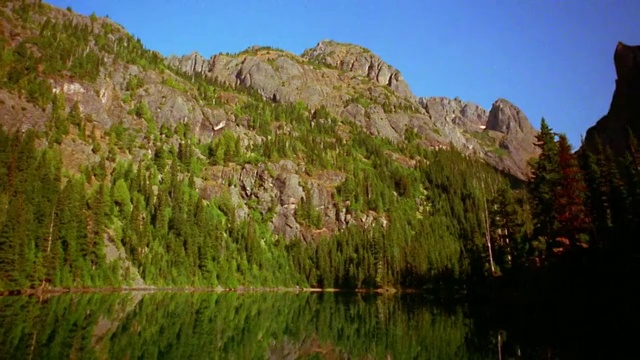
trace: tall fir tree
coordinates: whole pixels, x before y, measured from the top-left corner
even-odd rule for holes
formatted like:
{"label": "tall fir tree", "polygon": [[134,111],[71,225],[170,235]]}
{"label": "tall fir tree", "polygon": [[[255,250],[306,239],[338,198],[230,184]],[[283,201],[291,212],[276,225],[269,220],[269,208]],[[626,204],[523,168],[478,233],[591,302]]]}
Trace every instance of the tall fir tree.
{"label": "tall fir tree", "polygon": [[555,207],[558,218],[558,227],[556,236],[567,239],[572,246],[584,242],[588,232],[589,218],[584,202],[584,195],[587,189],[583,181],[581,173],[575,156],[566,135],[560,133],[558,143],[558,163],[560,175],[557,187],[555,193]]}
{"label": "tall fir tree", "polygon": [[489,211],[490,221],[490,227],[492,243],[496,253],[495,257],[497,266],[503,271],[512,267],[516,263],[521,262],[521,247],[520,240],[524,225],[518,215],[518,208],[511,189],[504,185],[497,189],[496,195],[491,200],[491,210]]}
{"label": "tall fir tree", "polygon": [[637,253],[640,249],[640,242],[636,238],[638,231],[640,231],[640,148],[637,140],[633,133],[629,130],[629,142],[628,149],[622,161],[621,171],[622,179],[625,185],[625,192],[627,196],[627,206],[628,212],[627,217],[626,236],[626,246],[630,249]]}
{"label": "tall fir tree", "polygon": [[552,241],[555,240],[559,226],[555,199],[556,191],[560,178],[560,171],[558,157],[558,145],[555,140],[555,135],[547,124],[545,119],[542,117],[540,132],[536,137],[536,141],[535,145],[541,150],[540,156],[532,165],[530,182],[528,184],[528,189],[532,204],[532,211],[534,222],[534,241],[544,241],[546,249],[550,250],[552,245]]}
{"label": "tall fir tree", "polygon": [[606,196],[599,185],[600,177],[600,172],[597,160],[597,155],[592,152],[585,149],[583,141],[582,151],[579,152],[578,159],[584,182],[586,191],[585,196],[587,200],[585,203],[590,221],[588,228],[590,247],[594,247],[599,248],[603,246],[603,240],[608,233],[608,228]]}
{"label": "tall fir tree", "polygon": [[598,185],[603,196],[606,209],[606,222],[608,226],[604,241],[606,241],[608,247],[621,248],[624,236],[624,229],[626,221],[626,214],[628,213],[625,189],[621,180],[616,158],[610,148],[606,147],[599,150],[597,157],[597,162],[600,176],[598,180]]}

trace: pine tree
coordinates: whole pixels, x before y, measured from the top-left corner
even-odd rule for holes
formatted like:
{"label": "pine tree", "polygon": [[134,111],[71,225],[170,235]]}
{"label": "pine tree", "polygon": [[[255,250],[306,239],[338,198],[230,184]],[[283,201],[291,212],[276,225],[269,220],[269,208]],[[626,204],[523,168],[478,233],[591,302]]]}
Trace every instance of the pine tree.
{"label": "pine tree", "polygon": [[502,269],[506,269],[512,266],[514,259],[518,252],[518,241],[523,225],[518,217],[518,210],[511,189],[504,185],[497,189],[495,197],[491,201],[490,222],[493,244],[496,250],[496,263]]}
{"label": "pine tree", "polygon": [[85,214],[84,182],[82,178],[72,178],[67,181],[60,195],[56,210],[56,228],[59,241],[63,254],[65,269],[70,271],[64,281],[68,285],[78,284],[81,281],[83,273],[86,271],[84,259],[86,255],[87,231],[87,224]]}
{"label": "pine tree", "polygon": [[585,202],[590,222],[588,228],[590,243],[590,247],[602,247],[602,241],[606,236],[608,232],[608,227],[606,197],[599,185],[600,173],[597,162],[597,157],[593,152],[586,150],[583,141],[582,151],[580,151],[578,158],[586,190],[586,202]]}
{"label": "pine tree", "polygon": [[621,181],[616,159],[611,149],[607,147],[600,151],[597,158],[597,162],[600,176],[598,180],[599,192],[604,195],[604,202],[606,206],[608,231],[604,239],[609,247],[614,247],[619,248],[625,235],[626,214],[628,213],[627,204],[627,199],[622,181]]}
{"label": "pine tree", "polygon": [[[629,131],[629,148],[624,161],[625,179],[626,186],[629,199],[629,215],[630,224],[627,234],[637,234],[640,230],[640,146],[638,145],[638,141],[631,131]],[[633,238],[633,235],[631,235],[629,247],[637,252],[640,251],[640,242]]]}
{"label": "pine tree", "polygon": [[109,216],[110,202],[108,186],[104,183],[100,183],[90,199],[88,227],[88,233],[86,249],[86,259],[90,266],[94,269],[98,266],[103,263],[104,257],[104,241],[103,237],[106,231],[110,221]]}
{"label": "pine tree", "polygon": [[60,93],[53,95],[51,104],[52,106],[49,132],[50,130],[51,141],[60,144],[62,141],[63,137],[69,133],[69,125],[68,118],[65,113],[65,104],[64,95]]}
{"label": "pine tree", "polygon": [[533,163],[531,174],[531,179],[528,185],[528,189],[532,203],[532,212],[534,220],[534,238],[545,242],[547,250],[550,250],[553,241],[556,237],[559,225],[555,199],[556,189],[559,183],[560,175],[558,160],[558,145],[555,140],[555,136],[543,117],[541,124],[541,128],[539,133],[536,137],[536,145],[541,151],[539,158]]}
{"label": "pine tree", "polygon": [[19,289],[28,285],[26,278],[31,270],[29,258],[34,255],[28,253],[30,239],[29,234],[32,222],[30,209],[23,194],[19,193],[10,201],[5,222],[0,230],[0,287],[4,288]]}
{"label": "pine tree", "polygon": [[123,179],[118,179],[115,184],[112,191],[112,199],[118,210],[118,215],[123,219],[128,218],[132,208],[130,193],[128,187]]}
{"label": "pine tree", "polygon": [[558,228],[555,236],[568,239],[570,244],[574,246],[578,243],[583,241],[587,233],[587,229],[589,224],[589,219],[586,208],[584,204],[584,195],[587,189],[584,184],[580,170],[566,135],[560,134],[558,142],[558,164],[560,172],[559,182],[554,195],[555,199],[555,208],[558,218]]}

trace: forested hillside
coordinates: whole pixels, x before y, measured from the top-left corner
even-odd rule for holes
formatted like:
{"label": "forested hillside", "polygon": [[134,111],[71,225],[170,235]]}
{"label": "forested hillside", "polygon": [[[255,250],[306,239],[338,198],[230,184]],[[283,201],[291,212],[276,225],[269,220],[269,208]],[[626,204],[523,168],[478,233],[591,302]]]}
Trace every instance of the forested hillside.
{"label": "forested hillside", "polygon": [[[564,249],[598,246],[628,248],[633,244],[616,235],[637,229],[640,157],[635,146],[619,169],[604,151],[576,159],[565,137],[556,138],[544,121],[535,146],[542,157],[532,163],[532,179],[528,184],[494,169],[478,156],[430,143],[421,128],[412,128],[410,121],[398,139],[373,133],[369,127],[324,105],[312,106],[302,101],[280,101],[242,84],[231,84],[177,68],[108,19],[82,16],[35,1],[0,1],[0,284],[1,290],[138,286],[235,288],[239,287],[408,288],[464,286],[470,282],[548,264]],[[496,133],[477,132],[474,136],[498,158],[505,149],[496,146]],[[508,134],[499,139],[509,150],[518,139]],[[497,129],[503,126],[497,111],[493,123]],[[365,104],[373,100],[362,96],[356,101]],[[498,100],[501,109],[511,106]]]}

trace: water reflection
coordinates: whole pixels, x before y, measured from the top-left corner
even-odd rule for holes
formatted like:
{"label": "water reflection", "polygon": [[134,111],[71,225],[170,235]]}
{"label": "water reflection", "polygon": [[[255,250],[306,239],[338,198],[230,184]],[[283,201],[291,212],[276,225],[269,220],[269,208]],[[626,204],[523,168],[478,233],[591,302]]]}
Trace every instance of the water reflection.
{"label": "water reflection", "polygon": [[411,297],[346,294],[272,293],[126,293],[122,294],[67,294],[40,300],[33,297],[0,297],[0,350],[3,357],[21,359],[102,358],[126,359],[141,358],[192,359],[207,358],[243,359],[346,358],[445,359],[485,358],[482,354],[468,346],[472,323],[458,306],[449,309],[433,306],[415,296]]}
{"label": "water reflection", "polygon": [[612,350],[594,340],[606,340],[575,318],[561,326],[557,315],[519,317],[518,313],[502,310],[498,313],[487,309],[457,304],[436,304],[420,295],[386,296],[349,293],[186,293],[173,292],[138,293],[67,294],[40,299],[26,296],[0,297],[0,358],[25,359],[218,359],[296,359],[300,358],[341,359],[570,359],[593,355],[612,354]]}

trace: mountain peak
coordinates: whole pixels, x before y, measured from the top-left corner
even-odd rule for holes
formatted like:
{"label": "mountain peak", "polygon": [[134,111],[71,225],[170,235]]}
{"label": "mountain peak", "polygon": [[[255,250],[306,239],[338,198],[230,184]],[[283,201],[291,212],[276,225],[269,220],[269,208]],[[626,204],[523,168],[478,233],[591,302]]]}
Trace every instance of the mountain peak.
{"label": "mountain peak", "polygon": [[491,108],[486,126],[487,130],[493,130],[507,135],[514,134],[520,134],[535,133],[535,130],[526,116],[519,108],[509,101],[503,98],[498,98],[493,104]]}
{"label": "mountain peak", "polygon": [[173,55],[167,58],[168,63],[185,72],[191,74],[196,73],[200,74],[205,73],[208,68],[208,62],[198,51],[194,51],[189,54],[181,57]]}
{"label": "mountain peak", "polygon": [[640,82],[640,46],[632,46],[619,42],[618,43],[614,52],[614,61],[618,83],[630,85]]}
{"label": "mountain peak", "polygon": [[308,61],[321,63],[341,70],[363,76],[382,85],[388,86],[399,96],[412,99],[415,98],[408,85],[401,75],[400,71],[385,62],[378,56],[365,47],[346,43],[342,43],[331,40],[322,40],[313,48],[305,50],[301,56]]}
{"label": "mountain peak", "polygon": [[535,157],[539,155],[539,150],[534,144],[534,140],[537,132],[531,124],[525,114],[516,106],[509,101],[503,98],[499,98],[493,104],[490,111],[486,126],[486,130],[493,131],[503,134],[499,146],[503,149],[508,150],[512,157],[508,161],[513,172],[521,178],[527,178],[529,173],[527,162],[531,157]]}
{"label": "mountain peak", "polygon": [[615,49],[613,58],[617,75],[616,85],[608,113],[586,132],[584,144],[588,149],[595,149],[597,145],[596,138],[605,146],[609,147],[617,154],[621,154],[625,151],[628,144],[629,129],[636,136],[640,136],[640,46],[632,46],[618,41]]}
{"label": "mountain peak", "polygon": [[[371,50],[360,45],[349,43],[336,41],[331,39],[323,39],[317,43],[315,47],[305,50],[302,55],[304,57],[310,52],[319,52],[321,53],[325,51],[325,49],[334,49],[340,48],[354,51],[358,51],[366,53],[372,53]],[[313,57],[312,55],[308,57]]]}

